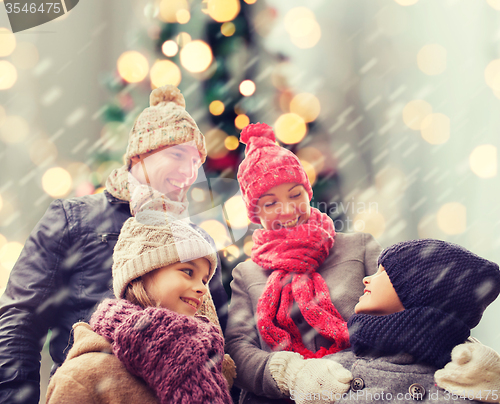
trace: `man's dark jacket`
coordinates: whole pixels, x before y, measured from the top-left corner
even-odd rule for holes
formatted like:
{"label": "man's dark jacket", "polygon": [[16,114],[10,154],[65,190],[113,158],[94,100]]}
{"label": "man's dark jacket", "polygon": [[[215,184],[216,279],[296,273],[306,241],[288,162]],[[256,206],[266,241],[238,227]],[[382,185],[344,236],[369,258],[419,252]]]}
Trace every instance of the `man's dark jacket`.
{"label": "man's dark jacket", "polygon": [[[113,297],[112,286],[112,253],[123,223],[131,216],[128,202],[117,199],[105,191],[100,194],[54,201],[30,235],[17,262],[12,270],[5,293],[0,299],[0,403],[38,403],[40,391],[40,354],[47,332],[51,329],[50,352],[55,368],[61,365],[71,344],[70,332],[74,323],[88,320],[98,302],[107,297]],[[227,319],[227,297],[222,284],[220,263],[210,284],[210,289],[224,331]],[[203,230],[193,225],[213,245],[213,240]]]}

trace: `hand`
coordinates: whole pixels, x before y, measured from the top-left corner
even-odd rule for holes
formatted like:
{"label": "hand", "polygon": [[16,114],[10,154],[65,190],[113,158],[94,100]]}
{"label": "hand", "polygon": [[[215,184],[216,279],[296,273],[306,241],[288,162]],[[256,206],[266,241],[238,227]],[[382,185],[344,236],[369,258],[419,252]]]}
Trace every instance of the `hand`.
{"label": "hand", "polygon": [[479,401],[498,403],[500,399],[500,355],[491,348],[479,343],[465,343],[456,346],[452,352],[452,360],[442,369],[435,372],[435,380],[438,386],[448,391],[459,395],[463,394],[466,396],[474,394],[475,399]]}
{"label": "hand", "polygon": [[304,359],[300,354],[289,352],[278,352],[271,357],[269,368],[273,377],[281,391],[287,395],[298,404],[321,403],[328,403],[336,401],[329,399],[337,394],[343,394],[349,390],[352,377],[352,373],[335,361],[328,359]]}

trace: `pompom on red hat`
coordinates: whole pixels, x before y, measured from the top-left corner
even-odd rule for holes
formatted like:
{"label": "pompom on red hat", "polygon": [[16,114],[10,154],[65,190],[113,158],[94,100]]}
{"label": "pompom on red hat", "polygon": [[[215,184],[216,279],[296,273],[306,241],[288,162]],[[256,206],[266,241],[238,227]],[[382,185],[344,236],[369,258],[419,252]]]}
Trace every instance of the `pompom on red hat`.
{"label": "pompom on red hat", "polygon": [[241,163],[238,170],[237,178],[239,182],[249,219],[255,223],[261,223],[254,213],[259,197],[272,188],[285,183],[298,183],[303,185],[311,200],[313,195],[312,188],[306,173],[297,156],[290,151],[276,144],[275,136],[271,127],[265,123],[247,125],[241,132],[240,141],[246,145],[246,157]]}

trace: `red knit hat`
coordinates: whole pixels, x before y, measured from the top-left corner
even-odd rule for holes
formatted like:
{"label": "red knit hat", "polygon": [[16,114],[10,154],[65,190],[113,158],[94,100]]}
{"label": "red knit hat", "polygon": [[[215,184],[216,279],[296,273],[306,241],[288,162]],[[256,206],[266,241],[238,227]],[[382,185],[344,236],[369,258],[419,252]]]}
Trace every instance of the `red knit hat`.
{"label": "red knit hat", "polygon": [[260,196],[272,188],[285,183],[298,183],[303,185],[311,200],[313,195],[311,185],[305,171],[296,155],[290,151],[277,145],[272,128],[266,124],[257,123],[246,126],[241,132],[240,141],[247,145],[246,152],[246,157],[239,166],[237,177],[250,221],[260,223],[259,219],[255,216],[254,211]]}

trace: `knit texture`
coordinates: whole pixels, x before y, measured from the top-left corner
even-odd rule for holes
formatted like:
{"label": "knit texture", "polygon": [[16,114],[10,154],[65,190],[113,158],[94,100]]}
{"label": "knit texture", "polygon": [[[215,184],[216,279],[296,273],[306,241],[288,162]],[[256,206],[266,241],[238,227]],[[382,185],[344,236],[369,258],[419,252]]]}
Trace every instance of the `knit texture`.
{"label": "knit texture", "polygon": [[142,308],[124,300],[120,301],[107,299],[102,303],[91,318],[91,325],[95,332],[112,342],[113,351],[130,373],[143,379],[149,387],[154,390],[162,404],[190,404],[203,403],[228,404],[232,402],[222,372],[222,360],[224,356],[223,339],[216,327],[203,317],[199,318],[181,315],[164,308]]}
{"label": "knit texture", "polygon": [[[127,286],[131,281],[156,269],[179,262],[186,262],[202,257],[206,258],[210,264],[210,278],[217,267],[217,255],[211,245],[188,223],[182,220],[173,220],[167,213],[154,211],[143,211],[141,216],[137,218],[129,218],[122,227],[117,243],[114,248],[112,272],[114,293],[117,298],[123,298]],[[142,224],[139,220],[143,220]]]}
{"label": "knit texture", "polygon": [[425,239],[402,242],[394,245],[384,250],[379,257],[378,263],[384,267],[405,309],[420,307],[435,307],[460,319],[470,328],[474,328],[479,322],[485,309],[500,294],[500,273],[498,265],[477,255],[458,245],[440,240]]}
{"label": "knit texture", "polygon": [[246,206],[249,219],[255,223],[260,223],[255,211],[259,197],[274,187],[286,183],[298,183],[303,185],[311,200],[312,196],[312,188],[306,173],[299,160],[292,152],[276,144],[275,136],[270,125],[257,123],[246,126],[241,133],[240,142],[247,144],[246,157],[241,163],[238,169],[237,178],[242,192],[242,196]]}
{"label": "knit texture", "polygon": [[269,370],[278,387],[283,394],[295,397],[294,402],[297,404],[304,404],[311,403],[310,394],[330,393],[322,401],[315,397],[313,402],[317,403],[321,402],[330,403],[328,396],[337,394],[341,395],[349,390],[352,377],[351,372],[335,361],[328,359],[311,359],[305,360],[300,354],[289,352],[276,352],[271,357],[269,361]]}
{"label": "knit texture", "polygon": [[435,380],[438,386],[450,392],[460,395],[465,391],[469,393],[470,396],[481,397],[481,401],[499,403],[498,395],[488,394],[487,392],[500,392],[500,355],[491,348],[476,342],[477,343],[466,343],[455,347],[452,352],[452,361],[443,368],[435,372]]}
{"label": "knit texture", "polygon": [[470,330],[459,318],[454,318],[448,314],[432,307],[405,309],[400,312],[382,316],[378,316],[362,314],[355,314],[349,319],[348,323],[350,338],[350,343],[355,354],[361,355],[368,352],[377,352],[383,354],[395,354],[403,352],[410,354],[419,362],[427,363],[440,368],[450,361],[452,348],[466,340],[470,334]]}
{"label": "knit texture", "polygon": [[108,178],[106,184],[106,190],[119,199],[129,201],[131,196],[128,181],[128,173],[131,163],[131,158],[156,150],[162,147],[183,144],[192,141],[200,153],[201,163],[205,161],[207,153],[204,137],[194,120],[185,109],[185,100],[178,88],[172,85],[167,85],[153,90],[150,96],[150,107],[143,110],[135,122],[130,134],[125,158],[125,165],[113,171]]}
{"label": "knit texture", "polygon": [[[256,230],[253,235],[252,260],[265,269],[272,271],[257,305],[257,325],[262,338],[273,350],[280,351],[284,350],[300,353],[306,358],[318,358],[328,354],[334,353],[349,347],[349,338],[346,323],[331,301],[328,287],[324,279],[316,271],[326,258],[334,243],[335,232],[332,219],[327,215],[311,207],[311,215],[307,223],[291,228],[283,228],[279,230]],[[290,317],[290,310],[294,301],[296,301],[302,315],[309,325],[322,335],[333,342],[329,349],[323,347],[315,353],[305,347],[299,329]]]}
{"label": "knit texture", "polygon": [[457,345],[464,342],[470,334],[470,329],[477,325],[484,310],[500,294],[500,272],[497,264],[480,257],[458,245],[438,240],[425,239],[408,241],[393,245],[382,252],[378,261],[384,268],[405,309],[404,311],[384,316],[357,314],[351,317],[348,324],[351,344],[355,353],[372,350],[388,353],[406,352],[413,355],[416,360],[441,367],[450,361],[452,348]]}

